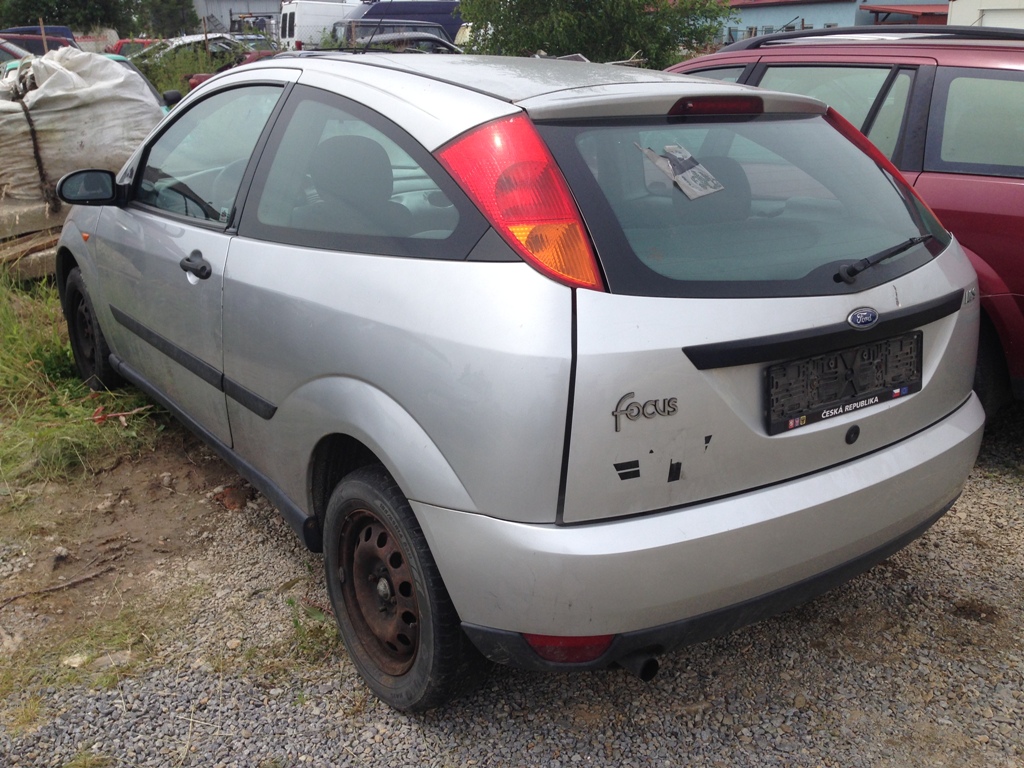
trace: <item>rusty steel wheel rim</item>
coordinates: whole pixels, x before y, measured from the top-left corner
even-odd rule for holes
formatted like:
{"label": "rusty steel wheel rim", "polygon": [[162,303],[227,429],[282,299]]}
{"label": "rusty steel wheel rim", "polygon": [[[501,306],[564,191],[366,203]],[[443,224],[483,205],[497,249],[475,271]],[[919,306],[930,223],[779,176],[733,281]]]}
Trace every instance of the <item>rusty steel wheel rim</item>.
{"label": "rusty steel wheel rim", "polygon": [[387,525],[369,509],[358,509],[349,516],[342,529],[341,572],[342,592],[347,612],[361,645],[377,667],[386,674],[396,676],[409,671],[416,657],[420,622],[412,569],[398,539]]}

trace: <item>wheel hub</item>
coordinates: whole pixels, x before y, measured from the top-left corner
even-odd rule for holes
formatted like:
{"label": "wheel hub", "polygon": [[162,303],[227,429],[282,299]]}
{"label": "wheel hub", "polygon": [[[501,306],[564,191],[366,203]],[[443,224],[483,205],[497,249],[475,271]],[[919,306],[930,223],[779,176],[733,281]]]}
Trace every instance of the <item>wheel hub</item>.
{"label": "wheel hub", "polygon": [[[392,601],[393,597],[391,586],[386,578],[379,578],[376,587],[378,598],[384,603],[389,603]],[[384,610],[384,606],[382,605],[381,609]]]}
{"label": "wheel hub", "polygon": [[370,510],[364,509],[351,514],[343,528],[341,560],[342,574],[352,576],[342,580],[342,592],[347,612],[363,648],[381,670],[390,675],[400,675],[411,669],[418,648],[419,612],[415,591],[413,574],[400,542],[387,525]]}

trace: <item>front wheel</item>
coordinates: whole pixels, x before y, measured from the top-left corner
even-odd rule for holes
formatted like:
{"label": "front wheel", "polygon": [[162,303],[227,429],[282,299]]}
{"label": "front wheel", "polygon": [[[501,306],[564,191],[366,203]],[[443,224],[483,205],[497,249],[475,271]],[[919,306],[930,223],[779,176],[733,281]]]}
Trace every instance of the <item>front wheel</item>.
{"label": "front wheel", "polygon": [[445,703],[475,679],[479,658],[461,629],[460,622],[416,518],[397,485],[383,466],[376,465],[356,470],[341,481],[330,498],[324,524],[325,581],[342,638],[355,665],[367,684],[381,700],[402,711],[422,711]]}
{"label": "front wheel", "polygon": [[64,312],[68,328],[70,345],[79,376],[93,390],[111,389],[122,385],[124,381],[109,362],[110,350],[100,328],[94,309],[79,268],[75,267],[70,271],[65,285]]}

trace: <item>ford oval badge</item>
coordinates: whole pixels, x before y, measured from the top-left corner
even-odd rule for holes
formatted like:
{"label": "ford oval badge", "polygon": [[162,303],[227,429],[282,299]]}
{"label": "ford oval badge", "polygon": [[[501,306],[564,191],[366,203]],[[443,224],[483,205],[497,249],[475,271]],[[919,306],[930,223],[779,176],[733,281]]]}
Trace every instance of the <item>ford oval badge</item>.
{"label": "ford oval badge", "polygon": [[870,328],[876,324],[879,318],[878,312],[871,308],[863,307],[855,310],[848,316],[847,321],[852,327],[858,330],[864,330]]}

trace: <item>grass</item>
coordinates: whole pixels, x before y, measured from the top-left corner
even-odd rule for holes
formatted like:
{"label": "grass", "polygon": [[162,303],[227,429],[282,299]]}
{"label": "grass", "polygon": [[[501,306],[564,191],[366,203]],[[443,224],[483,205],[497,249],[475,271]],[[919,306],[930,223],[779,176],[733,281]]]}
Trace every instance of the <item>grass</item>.
{"label": "grass", "polygon": [[112,768],[115,764],[115,760],[108,756],[101,754],[88,751],[81,751],[70,761],[62,768]]}
{"label": "grass", "polygon": [[[86,684],[97,689],[114,688],[122,678],[136,673],[153,663],[154,639],[189,616],[186,604],[193,596],[186,590],[157,602],[150,596],[121,604],[114,612],[65,626],[59,636],[51,636],[47,641],[23,644],[14,653],[0,655],[0,701],[10,701],[23,691],[21,700],[2,714],[3,722],[13,730],[20,731],[29,729],[48,717],[38,692],[50,687]],[[116,665],[102,664],[106,656],[130,651],[130,658]],[[76,655],[78,659],[74,667],[67,662]]]}
{"label": "grass", "polygon": [[[165,423],[164,414],[152,407],[143,394],[130,388],[114,392],[93,393],[77,377],[55,286],[44,281],[21,286],[4,273],[0,273],[0,511],[18,487],[44,481],[66,480],[103,468],[119,457],[151,447]],[[135,412],[121,419],[108,416]]]}
{"label": "grass", "polygon": [[291,607],[293,632],[291,651],[291,657],[319,664],[330,658],[338,652],[340,640],[335,620],[319,609],[308,605],[300,605],[291,597],[285,601]]}
{"label": "grass", "polygon": [[188,92],[188,78],[195,73],[214,73],[216,69],[234,58],[239,58],[239,54],[208,54],[203,51],[181,50],[168,52],[156,60],[149,60],[143,55],[139,60],[132,60],[161,93],[170,90],[180,91],[183,95]]}

